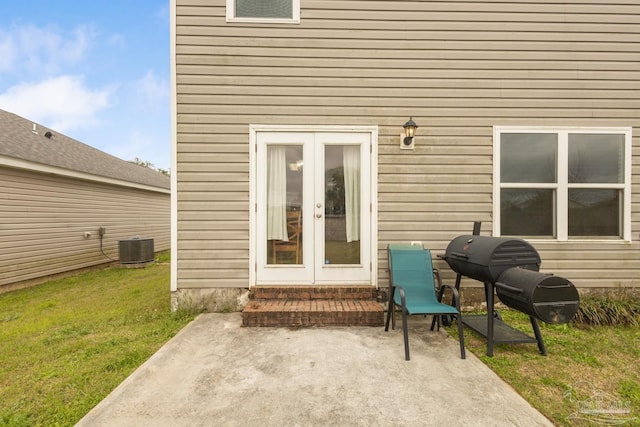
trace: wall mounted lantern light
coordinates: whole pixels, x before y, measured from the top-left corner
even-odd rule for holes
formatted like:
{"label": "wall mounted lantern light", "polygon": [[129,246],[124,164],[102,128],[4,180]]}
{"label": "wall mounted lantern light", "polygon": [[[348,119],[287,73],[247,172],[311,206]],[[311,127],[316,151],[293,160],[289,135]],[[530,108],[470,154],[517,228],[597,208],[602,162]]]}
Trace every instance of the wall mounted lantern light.
{"label": "wall mounted lantern light", "polygon": [[411,116],[410,119],[403,125],[404,131],[404,135],[401,135],[401,140],[400,149],[414,149],[414,142],[415,130],[418,128],[417,124],[413,120]]}

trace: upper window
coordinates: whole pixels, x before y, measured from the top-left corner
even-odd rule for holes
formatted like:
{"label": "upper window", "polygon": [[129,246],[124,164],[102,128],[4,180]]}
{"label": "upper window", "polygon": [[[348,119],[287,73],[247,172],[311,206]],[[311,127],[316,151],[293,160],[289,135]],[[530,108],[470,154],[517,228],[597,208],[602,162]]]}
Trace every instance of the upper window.
{"label": "upper window", "polygon": [[277,23],[300,23],[300,0],[227,0],[227,21],[252,22]]}
{"label": "upper window", "polygon": [[564,240],[585,239],[619,239],[630,240],[631,190],[631,128],[587,128],[536,129],[496,127],[494,131],[494,157],[496,161],[494,176],[494,230],[497,235]]}

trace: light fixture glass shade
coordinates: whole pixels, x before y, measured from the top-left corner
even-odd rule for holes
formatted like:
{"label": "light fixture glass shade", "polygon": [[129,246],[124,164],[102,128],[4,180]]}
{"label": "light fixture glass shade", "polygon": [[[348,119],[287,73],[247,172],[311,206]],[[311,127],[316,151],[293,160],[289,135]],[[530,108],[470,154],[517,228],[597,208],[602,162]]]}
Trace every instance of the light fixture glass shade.
{"label": "light fixture glass shade", "polygon": [[409,120],[403,126],[403,127],[405,131],[405,136],[408,138],[413,138],[415,134],[415,130],[417,129],[417,125],[413,120],[411,116]]}

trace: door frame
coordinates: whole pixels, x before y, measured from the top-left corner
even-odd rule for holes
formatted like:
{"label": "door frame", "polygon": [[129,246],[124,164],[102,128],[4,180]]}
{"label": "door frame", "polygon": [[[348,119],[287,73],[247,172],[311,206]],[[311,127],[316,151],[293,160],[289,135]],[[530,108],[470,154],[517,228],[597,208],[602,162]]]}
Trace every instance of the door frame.
{"label": "door frame", "polygon": [[377,156],[378,126],[332,126],[310,125],[277,125],[249,124],[249,155],[250,159],[249,168],[249,181],[250,185],[249,200],[249,288],[257,285],[257,271],[258,267],[257,252],[257,172],[257,149],[258,133],[263,132],[319,133],[369,133],[371,138],[370,153],[370,196],[370,259],[370,286],[377,286]]}

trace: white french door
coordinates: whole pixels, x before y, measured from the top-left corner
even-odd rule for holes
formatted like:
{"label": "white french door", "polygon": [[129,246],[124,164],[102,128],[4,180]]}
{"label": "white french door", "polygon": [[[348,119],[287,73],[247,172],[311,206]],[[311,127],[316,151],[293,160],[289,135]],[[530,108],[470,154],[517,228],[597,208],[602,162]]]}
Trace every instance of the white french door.
{"label": "white french door", "polygon": [[354,131],[256,131],[253,139],[255,144],[254,177],[255,212],[252,241],[254,246],[256,284],[372,284],[372,278],[372,203],[371,148],[374,132]]}

